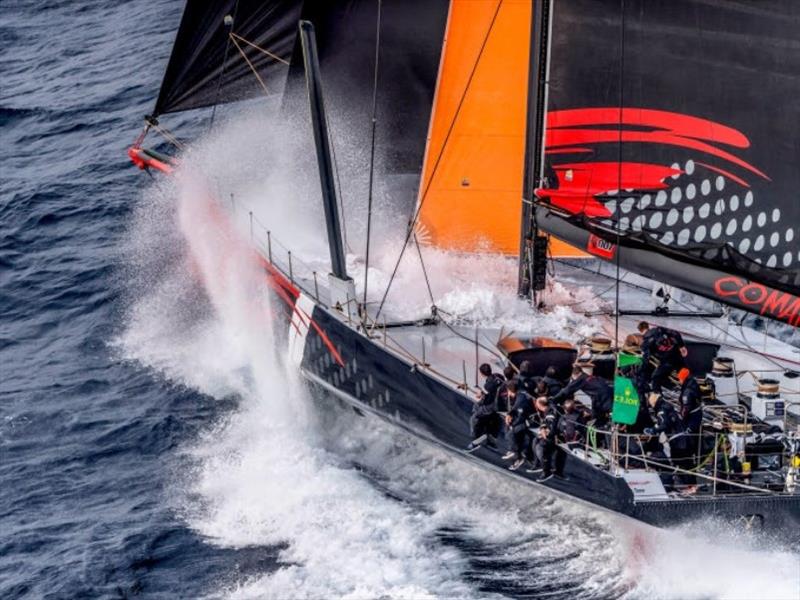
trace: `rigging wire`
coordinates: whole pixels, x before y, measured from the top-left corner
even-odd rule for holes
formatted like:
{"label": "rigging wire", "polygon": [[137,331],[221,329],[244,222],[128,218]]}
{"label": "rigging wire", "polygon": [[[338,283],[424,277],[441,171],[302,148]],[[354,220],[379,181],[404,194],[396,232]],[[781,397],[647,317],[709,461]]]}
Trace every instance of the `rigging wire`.
{"label": "rigging wire", "polygon": [[[227,65],[231,39],[229,36],[226,41],[225,49],[223,55],[223,60],[222,65],[218,79],[215,93],[215,97],[210,118],[208,132],[212,130],[215,118],[217,106],[218,106],[221,89],[222,81],[224,77]],[[235,24],[238,11],[239,0],[235,1],[232,17],[230,24],[224,21],[224,25],[228,26],[232,29],[234,24]]]}
{"label": "rigging wire", "polygon": [[[342,189],[334,141],[332,136],[329,136],[329,146],[331,150],[331,156],[335,178],[335,185],[337,192],[337,199],[340,217],[342,222],[342,233],[344,245],[349,252],[353,252],[347,240],[347,226],[342,193]],[[325,116],[327,126],[329,132],[333,132],[327,112]]]}
{"label": "rigging wire", "polygon": [[[624,60],[625,38],[625,0],[621,0],[621,23],[620,40],[619,109],[619,115],[618,119],[620,124],[619,130],[618,153],[618,182],[617,189],[622,190],[622,163],[623,157],[622,134],[622,124],[624,101]],[[619,343],[620,292],[620,258],[621,250],[620,243],[621,239],[620,226],[620,218],[621,212],[618,208],[616,212],[617,216],[616,231],[616,267],[615,280],[616,284],[615,293],[615,329],[614,342],[618,347]]]}
{"label": "rigging wire", "polygon": [[477,57],[473,66],[451,122],[436,160],[419,202],[410,221],[404,242],[376,314],[376,319],[380,314],[387,298],[405,252],[414,233],[417,222],[431,186],[460,113],[480,62],[504,0],[499,0],[488,29],[482,43]]}
{"label": "rigging wire", "polygon": [[420,245],[417,237],[414,233],[413,238],[418,254],[425,282],[431,303],[433,309],[435,306],[435,300],[425,264],[423,258]]}
{"label": "rigging wire", "polygon": [[377,5],[376,36],[373,90],[372,104],[371,131],[370,166],[369,175],[367,218],[365,258],[364,284],[363,301],[366,310],[368,290],[368,282],[370,251],[372,216],[374,186],[375,154],[376,145],[377,101],[379,66],[380,35],[381,21],[382,0],[378,0]]}

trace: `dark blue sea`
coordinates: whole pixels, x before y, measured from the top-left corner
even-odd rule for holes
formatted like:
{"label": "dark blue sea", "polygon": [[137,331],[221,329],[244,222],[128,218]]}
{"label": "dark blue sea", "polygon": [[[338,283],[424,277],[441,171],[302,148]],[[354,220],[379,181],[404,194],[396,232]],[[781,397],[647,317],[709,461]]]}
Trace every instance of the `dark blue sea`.
{"label": "dark blue sea", "polygon": [[[311,397],[281,369],[268,324],[252,321],[252,295],[231,291],[245,274],[208,267],[219,255],[189,258],[203,232],[192,226],[191,204],[180,190],[136,170],[125,155],[154,101],[184,3],[168,0],[3,1],[0,11],[0,598],[454,598],[477,597],[562,598],[800,598],[799,554],[774,541],[749,539],[710,525],[662,533],[637,529],[586,509],[569,506],[448,458],[376,423],[360,421],[328,399]],[[208,111],[173,117],[169,125],[187,139],[206,135]]]}

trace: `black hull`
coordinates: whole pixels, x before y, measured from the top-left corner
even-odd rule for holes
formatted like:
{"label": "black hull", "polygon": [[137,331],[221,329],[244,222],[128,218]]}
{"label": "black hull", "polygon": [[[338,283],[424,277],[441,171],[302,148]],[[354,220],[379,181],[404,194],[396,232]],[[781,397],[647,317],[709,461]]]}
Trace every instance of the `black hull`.
{"label": "black hull", "polygon": [[[784,536],[797,536],[800,531],[800,495],[751,494],[635,502],[633,493],[624,479],[598,469],[579,458],[559,449],[557,464],[561,476],[539,483],[535,475],[522,471],[510,472],[498,452],[483,448],[469,454],[465,450],[471,440],[469,423],[473,402],[460,391],[453,388],[428,370],[418,367],[384,346],[382,338],[370,339],[350,326],[341,316],[314,302],[299,291],[298,305],[303,302],[315,325],[306,329],[295,342],[295,361],[305,379],[331,393],[361,411],[371,413],[425,441],[436,445],[460,457],[573,501],[629,517],[654,526],[665,527],[710,518],[756,526]],[[302,346],[302,354],[296,351],[298,341]],[[271,277],[282,277],[272,269]],[[280,285],[289,286],[285,278]],[[293,314],[291,308],[283,314]]]}

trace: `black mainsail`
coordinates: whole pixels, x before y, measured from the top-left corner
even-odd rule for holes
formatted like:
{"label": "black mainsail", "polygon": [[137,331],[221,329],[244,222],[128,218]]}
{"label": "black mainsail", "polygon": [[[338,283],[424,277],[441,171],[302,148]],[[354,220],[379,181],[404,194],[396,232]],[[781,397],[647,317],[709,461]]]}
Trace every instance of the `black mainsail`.
{"label": "black mainsail", "polygon": [[154,115],[204,107],[252,98],[267,92],[278,93],[282,91],[297,36],[297,25],[303,0],[225,0],[212,2],[188,0],[183,15],[154,111]]}
{"label": "black mainsail", "polygon": [[731,1],[571,0],[554,2],[545,142],[545,178],[537,192],[537,226],[564,240],[630,270],[713,299],[796,327],[800,324],[800,203],[796,200],[800,184],[800,82],[800,4],[791,0]]}

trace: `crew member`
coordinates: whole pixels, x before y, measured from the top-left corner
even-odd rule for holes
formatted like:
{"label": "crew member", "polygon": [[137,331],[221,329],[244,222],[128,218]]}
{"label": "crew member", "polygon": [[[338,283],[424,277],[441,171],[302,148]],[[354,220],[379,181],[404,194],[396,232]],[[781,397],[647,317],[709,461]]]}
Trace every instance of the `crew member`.
{"label": "crew member", "polygon": [[517,379],[520,387],[530,396],[535,397],[535,392],[536,386],[540,378],[533,375],[532,367],[530,361],[525,360],[521,362]]}
{"label": "crew member", "polygon": [[566,398],[563,403],[563,412],[558,421],[557,430],[558,438],[568,444],[577,443],[582,442],[585,425],[583,416],[576,406],[576,402],[574,398]]}
{"label": "crew member", "polygon": [[[660,393],[662,387],[672,372],[685,366],[685,357],[689,354],[680,332],[660,326],[651,328],[648,322],[643,321],[638,324],[638,329],[643,336],[642,343],[643,372],[652,392]],[[658,364],[655,368],[650,361],[651,357],[658,359]]]}
{"label": "crew member", "polygon": [[530,438],[527,421],[534,411],[534,406],[531,398],[521,387],[517,381],[507,382],[507,390],[509,401],[512,405],[512,409],[506,417],[506,422],[509,432],[511,444],[511,450],[502,458],[506,460],[514,460],[510,470],[517,470],[524,464],[525,460],[531,460]]}
{"label": "crew member", "polygon": [[494,445],[494,438],[499,435],[501,427],[501,420],[498,414],[497,406],[499,393],[505,382],[504,376],[493,372],[489,364],[485,363],[480,365],[479,372],[484,379],[483,389],[478,400],[473,407],[471,422],[472,435],[473,439],[469,448],[473,449],[485,442],[490,446]]}
{"label": "crew member", "polygon": [[566,398],[571,397],[578,391],[582,391],[592,399],[592,414],[595,428],[602,429],[608,425],[609,418],[613,403],[613,389],[608,382],[601,378],[593,375],[587,375],[580,366],[573,367],[571,380],[552,400],[557,403]]}
{"label": "crew member", "polygon": [[538,467],[543,470],[542,478],[548,478],[552,474],[553,464],[553,458],[556,448],[556,438],[559,418],[558,414],[545,396],[540,396],[535,399],[535,410],[531,416],[530,423],[536,432],[533,442],[533,451]]}
{"label": "crew member", "polygon": [[507,385],[508,382],[515,381],[517,376],[517,370],[511,365],[507,365],[504,369],[503,374],[505,378],[505,382],[498,392],[498,396],[497,409],[498,413],[509,413],[513,404],[509,401]]}
{"label": "crew member", "polygon": [[684,430],[691,435],[698,435],[701,429],[703,413],[702,400],[702,392],[696,378],[692,377],[688,368],[682,368],[678,373],[678,379],[681,385],[679,394],[680,402],[680,414]]}
{"label": "crew member", "polygon": [[549,366],[546,371],[544,376],[541,380],[547,387],[547,391],[546,395],[551,398],[559,393],[564,388],[564,382],[557,378],[557,372],[555,366]]}
{"label": "crew member", "polygon": [[[680,417],[672,405],[662,398],[660,394],[651,393],[647,399],[652,411],[654,423],[654,427],[645,429],[644,434],[650,436],[659,436],[662,432],[666,436],[670,451],[670,459],[674,466],[686,470],[692,467],[691,453],[692,455],[691,439],[685,434]],[[692,494],[696,489],[696,478],[693,474],[679,473],[678,479],[690,487],[685,491]]]}

